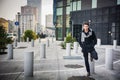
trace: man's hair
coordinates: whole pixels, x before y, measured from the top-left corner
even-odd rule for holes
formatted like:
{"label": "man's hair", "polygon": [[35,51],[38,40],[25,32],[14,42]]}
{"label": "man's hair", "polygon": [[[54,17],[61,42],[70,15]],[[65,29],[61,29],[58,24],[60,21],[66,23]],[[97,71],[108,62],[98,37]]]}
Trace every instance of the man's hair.
{"label": "man's hair", "polygon": [[83,25],[88,25],[89,27],[89,23],[88,22],[84,22],[86,23],[83,23]]}

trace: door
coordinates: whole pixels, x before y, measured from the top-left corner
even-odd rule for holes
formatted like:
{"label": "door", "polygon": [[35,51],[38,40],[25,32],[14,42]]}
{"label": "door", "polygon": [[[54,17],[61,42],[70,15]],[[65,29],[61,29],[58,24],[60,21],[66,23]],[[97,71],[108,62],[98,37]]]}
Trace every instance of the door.
{"label": "door", "polygon": [[73,36],[74,38],[78,38],[79,34],[82,30],[82,25],[80,24],[74,24],[73,27]]}

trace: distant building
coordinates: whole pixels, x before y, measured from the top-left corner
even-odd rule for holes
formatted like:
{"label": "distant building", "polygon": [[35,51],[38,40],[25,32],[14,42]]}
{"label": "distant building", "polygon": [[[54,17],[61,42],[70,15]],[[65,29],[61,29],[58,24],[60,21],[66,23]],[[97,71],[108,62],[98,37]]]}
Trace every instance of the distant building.
{"label": "distant building", "polygon": [[55,29],[55,27],[53,25],[53,15],[51,14],[47,15],[46,16],[46,29],[48,34],[53,35],[54,35]]}
{"label": "distant building", "polygon": [[7,33],[8,31],[8,20],[4,19],[5,18],[0,18],[0,26],[3,26],[6,31]]}
{"label": "distant building", "polygon": [[27,5],[26,6],[22,6],[21,9],[21,15],[20,19],[21,17],[20,21],[21,33],[22,34],[23,34],[25,30],[31,30],[36,31],[36,27],[38,22],[38,9],[36,7],[32,7]]}
{"label": "distant building", "polygon": [[38,10],[38,19],[37,17],[39,25],[41,25],[41,1],[43,0],[27,0],[27,5],[32,7],[36,7]]}
{"label": "distant building", "polygon": [[15,23],[14,21],[8,20],[8,33],[15,33],[16,32],[16,28]]}
{"label": "distant building", "polygon": [[46,16],[46,27],[53,27],[53,15],[51,14],[47,15]]}

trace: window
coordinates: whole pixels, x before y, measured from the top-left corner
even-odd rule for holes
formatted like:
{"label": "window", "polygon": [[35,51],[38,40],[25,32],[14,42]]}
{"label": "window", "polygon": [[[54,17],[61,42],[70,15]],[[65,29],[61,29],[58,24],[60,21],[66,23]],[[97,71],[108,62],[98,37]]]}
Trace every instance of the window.
{"label": "window", "polygon": [[67,0],[67,5],[70,5],[70,0]]}
{"label": "window", "polygon": [[59,2],[57,2],[57,7],[62,7],[63,6],[63,2],[61,1]]}
{"label": "window", "polygon": [[57,8],[57,15],[62,15],[62,8]]}
{"label": "window", "polygon": [[62,15],[58,15],[60,16],[57,16],[57,27],[62,27],[62,23],[63,19],[62,21]]}
{"label": "window", "polygon": [[73,4],[73,11],[76,11],[76,5],[77,7],[76,2],[77,1],[74,1]]}
{"label": "window", "polygon": [[92,0],[92,8],[97,8],[97,0]]}
{"label": "window", "polygon": [[117,0],[117,5],[120,5],[120,0]]}
{"label": "window", "polygon": [[70,14],[70,6],[67,6],[66,9],[66,14]]}
{"label": "window", "polygon": [[73,11],[73,3],[71,1],[70,6],[70,11]]}
{"label": "window", "polygon": [[81,10],[81,1],[77,1],[77,10]]}
{"label": "window", "polygon": [[70,27],[69,24],[70,19],[70,15],[66,15],[66,27]]}

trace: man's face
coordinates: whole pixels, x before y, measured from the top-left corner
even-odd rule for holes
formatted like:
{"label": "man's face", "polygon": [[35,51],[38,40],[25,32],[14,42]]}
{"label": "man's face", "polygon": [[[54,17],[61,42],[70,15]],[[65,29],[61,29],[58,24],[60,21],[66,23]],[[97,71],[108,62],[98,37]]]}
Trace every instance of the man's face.
{"label": "man's face", "polygon": [[85,30],[89,28],[89,26],[84,24],[83,26],[83,30],[84,28]]}

